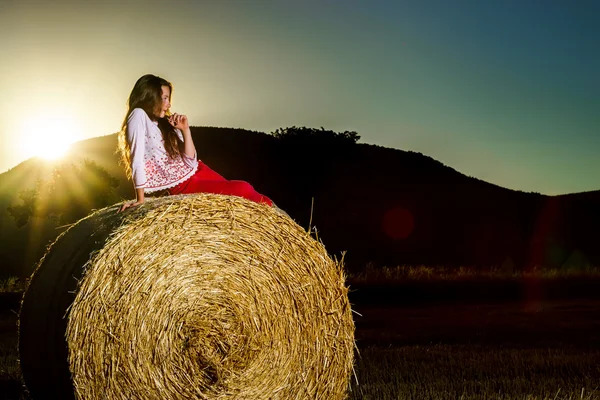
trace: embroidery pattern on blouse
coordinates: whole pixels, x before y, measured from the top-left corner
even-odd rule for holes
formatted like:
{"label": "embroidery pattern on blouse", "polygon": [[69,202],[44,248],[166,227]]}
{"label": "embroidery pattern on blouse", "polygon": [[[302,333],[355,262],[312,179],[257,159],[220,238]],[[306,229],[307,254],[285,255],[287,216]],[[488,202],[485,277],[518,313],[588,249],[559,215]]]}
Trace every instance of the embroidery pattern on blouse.
{"label": "embroidery pattern on blouse", "polygon": [[[146,132],[144,139],[143,163],[146,180],[144,187],[145,192],[151,192],[171,188],[183,182],[191,177],[197,171],[198,162],[195,157],[187,157],[184,153],[179,157],[171,159],[165,149],[161,131],[155,123],[146,116]],[[179,130],[176,130],[179,139],[183,141],[183,136]]]}

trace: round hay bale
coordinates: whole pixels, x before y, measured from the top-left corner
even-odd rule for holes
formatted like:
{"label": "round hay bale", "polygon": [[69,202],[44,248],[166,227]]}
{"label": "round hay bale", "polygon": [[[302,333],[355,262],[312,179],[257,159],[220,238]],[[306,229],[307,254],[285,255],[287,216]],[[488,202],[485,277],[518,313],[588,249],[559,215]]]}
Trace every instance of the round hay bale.
{"label": "round hay bale", "polygon": [[231,196],[197,194],[152,199],[130,212],[115,214],[115,207],[104,209],[80,221],[57,239],[40,263],[24,296],[21,313],[20,336],[21,365],[26,384],[34,397],[97,399],[339,399],[346,398],[353,366],[354,328],[342,266],[329,257],[324,247],[288,217],[269,207]]}

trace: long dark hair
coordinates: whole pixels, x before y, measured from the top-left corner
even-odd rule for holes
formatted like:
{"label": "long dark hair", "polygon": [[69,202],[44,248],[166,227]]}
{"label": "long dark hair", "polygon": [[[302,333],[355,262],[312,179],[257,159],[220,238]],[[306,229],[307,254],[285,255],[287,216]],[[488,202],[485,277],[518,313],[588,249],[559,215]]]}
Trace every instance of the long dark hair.
{"label": "long dark hair", "polygon": [[170,109],[165,114],[165,118],[160,118],[156,115],[159,115],[162,101],[162,86],[168,86],[170,90],[170,102],[172,96],[173,88],[172,84],[164,79],[155,75],[147,74],[138,79],[131,92],[127,102],[127,112],[123,121],[118,137],[118,151],[121,156],[121,161],[126,171],[127,176],[131,178],[131,146],[127,139],[127,123],[130,113],[136,108],[140,108],[144,110],[150,119],[157,122],[163,137],[165,149],[169,157],[173,159],[180,157],[183,146],[183,142],[179,138],[173,126],[168,122],[166,117],[170,115]]}

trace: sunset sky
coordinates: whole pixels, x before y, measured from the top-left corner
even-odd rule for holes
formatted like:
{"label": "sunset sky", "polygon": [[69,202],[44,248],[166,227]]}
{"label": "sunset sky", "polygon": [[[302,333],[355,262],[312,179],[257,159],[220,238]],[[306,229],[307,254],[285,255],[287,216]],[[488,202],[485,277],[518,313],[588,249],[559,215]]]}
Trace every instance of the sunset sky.
{"label": "sunset sky", "polygon": [[600,189],[600,0],[555,0],[299,1],[103,1],[99,2],[0,0],[0,34],[2,38],[0,70],[0,173],[55,145],[118,132],[125,112],[125,102],[137,78],[146,73],[157,74],[174,83],[173,110],[188,115],[191,125],[233,127],[269,132],[288,126],[322,127],[338,131],[356,130],[362,142],[424,153],[466,174],[512,189],[557,194]]}

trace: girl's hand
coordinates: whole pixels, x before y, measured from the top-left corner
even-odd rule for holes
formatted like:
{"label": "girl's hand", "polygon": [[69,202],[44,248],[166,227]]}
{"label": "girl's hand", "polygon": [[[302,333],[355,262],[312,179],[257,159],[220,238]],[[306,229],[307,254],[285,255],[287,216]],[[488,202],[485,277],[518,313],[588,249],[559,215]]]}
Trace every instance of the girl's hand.
{"label": "girl's hand", "polygon": [[118,213],[124,211],[125,209],[139,205],[143,203],[143,201],[135,201],[133,202],[127,202],[123,203],[123,204],[117,212]]}
{"label": "girl's hand", "polygon": [[168,117],[167,118],[168,122],[174,127],[181,130],[182,131],[189,129],[189,125],[188,121],[187,116],[175,113]]}

